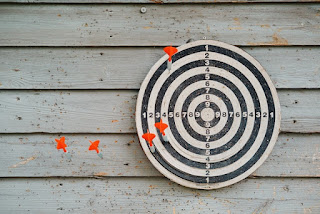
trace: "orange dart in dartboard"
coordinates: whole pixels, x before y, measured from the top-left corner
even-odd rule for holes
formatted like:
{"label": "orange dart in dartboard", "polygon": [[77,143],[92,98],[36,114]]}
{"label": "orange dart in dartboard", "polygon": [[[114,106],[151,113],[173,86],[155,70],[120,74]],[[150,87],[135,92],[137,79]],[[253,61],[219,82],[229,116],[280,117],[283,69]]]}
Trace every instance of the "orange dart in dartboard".
{"label": "orange dart in dartboard", "polygon": [[156,123],[155,122],[155,126],[158,130],[159,128],[159,130],[162,135],[165,142],[168,142],[167,136],[165,134],[165,129],[169,127],[168,126],[167,124],[162,122],[162,119],[160,119],[160,122]]}
{"label": "orange dart in dartboard", "polygon": [[163,51],[167,53],[169,57],[167,63],[167,67],[169,71],[171,70],[172,62],[172,56],[179,51],[178,50],[178,49],[174,47],[170,46],[165,47],[163,50],[165,50]]}
{"label": "orange dart in dartboard", "polygon": [[89,140],[89,142],[92,144],[90,145],[88,150],[95,150],[96,151],[98,156],[102,159],[103,157],[99,150],[98,145],[99,147],[100,140],[97,140],[93,142]]}
{"label": "orange dart in dartboard", "polygon": [[155,151],[154,144],[153,146],[152,140],[154,139],[156,135],[152,133],[149,132],[149,130],[147,130],[147,133],[143,134],[142,137],[143,138],[149,143],[149,146],[152,153],[156,152]]}

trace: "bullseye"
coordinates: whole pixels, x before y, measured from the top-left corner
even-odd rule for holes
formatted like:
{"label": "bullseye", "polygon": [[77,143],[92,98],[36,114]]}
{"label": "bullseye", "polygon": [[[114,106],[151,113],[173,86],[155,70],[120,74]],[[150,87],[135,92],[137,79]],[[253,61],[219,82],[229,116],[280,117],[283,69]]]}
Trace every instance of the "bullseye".
{"label": "bullseye", "polygon": [[210,108],[205,108],[201,111],[200,115],[201,113],[201,118],[205,121],[210,121],[214,119],[215,112]]}
{"label": "bullseye", "polygon": [[136,122],[138,134],[142,148],[151,162],[163,175],[180,184],[188,187],[200,189],[215,189],[233,184],[245,178],[255,171],[266,159],[270,153],[278,137],[280,125],[280,106],[276,90],[266,72],[256,60],[240,49],[231,45],[215,41],[202,40],[183,45],[177,48],[169,46],[164,49],[167,54],[160,59],[150,70],[142,84],[138,95],[136,111]]}

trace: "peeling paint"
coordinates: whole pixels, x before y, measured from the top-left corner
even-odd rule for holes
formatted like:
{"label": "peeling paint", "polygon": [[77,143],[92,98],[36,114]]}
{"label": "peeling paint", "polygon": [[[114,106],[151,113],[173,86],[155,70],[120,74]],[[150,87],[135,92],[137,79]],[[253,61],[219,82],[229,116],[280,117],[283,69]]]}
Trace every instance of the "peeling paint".
{"label": "peeling paint", "polygon": [[149,26],[145,26],[142,28],[146,29],[150,29],[155,27],[153,27],[153,22],[148,23],[151,25]]}
{"label": "peeling paint", "polygon": [[310,208],[304,208],[304,214],[311,213],[312,213],[312,209]]}
{"label": "peeling paint", "polygon": [[288,41],[285,39],[281,37],[276,33],[274,33],[272,37],[273,39],[273,43],[279,45],[288,45]]}
{"label": "peeling paint", "polygon": [[10,168],[15,168],[19,166],[24,165],[31,161],[36,159],[36,157],[34,156],[31,157],[23,161],[11,166]]}
{"label": "peeling paint", "polygon": [[149,185],[149,188],[152,189],[156,188],[158,186],[156,185]]}
{"label": "peeling paint", "polygon": [[243,28],[240,26],[236,27],[229,27],[229,30],[241,30]]}
{"label": "peeling paint", "polygon": [[235,23],[236,27],[229,27],[229,30],[241,30],[242,29],[241,24],[239,20],[239,18],[233,18],[234,22],[234,25]]}
{"label": "peeling paint", "polygon": [[149,0],[152,2],[158,4],[162,4],[165,3],[161,0]]}
{"label": "peeling paint", "polygon": [[268,24],[259,25],[263,28],[270,28],[270,25]]}
{"label": "peeling paint", "polygon": [[278,46],[282,45],[284,46],[289,45],[288,41],[284,38],[280,36],[276,33],[275,32],[272,36],[272,41],[270,42],[262,42],[254,43],[250,42],[247,44],[252,45],[280,45]]}
{"label": "peeling paint", "polygon": [[94,176],[105,176],[109,174],[105,172],[97,172],[99,173],[95,173]]}
{"label": "peeling paint", "polygon": [[239,19],[240,18],[233,18],[235,25],[241,25]]}

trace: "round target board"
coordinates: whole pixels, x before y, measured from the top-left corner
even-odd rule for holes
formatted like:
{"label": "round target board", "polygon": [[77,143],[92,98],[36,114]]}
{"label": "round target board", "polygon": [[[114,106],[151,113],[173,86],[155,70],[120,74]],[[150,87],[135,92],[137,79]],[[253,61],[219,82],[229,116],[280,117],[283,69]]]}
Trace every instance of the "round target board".
{"label": "round target board", "polygon": [[280,125],[280,105],[275,88],[266,72],[256,60],[245,52],[237,47],[220,42],[207,40],[201,40],[183,45],[177,48],[169,47],[164,49],[168,55],[163,56],[151,69],[141,86],[137,101],[136,116],[137,130],[142,148],[153,165],[164,175],[173,181],[188,187],[200,189],[214,189],[224,187],[235,183],[245,178],[255,171],[266,159],[270,153],[278,137]]}

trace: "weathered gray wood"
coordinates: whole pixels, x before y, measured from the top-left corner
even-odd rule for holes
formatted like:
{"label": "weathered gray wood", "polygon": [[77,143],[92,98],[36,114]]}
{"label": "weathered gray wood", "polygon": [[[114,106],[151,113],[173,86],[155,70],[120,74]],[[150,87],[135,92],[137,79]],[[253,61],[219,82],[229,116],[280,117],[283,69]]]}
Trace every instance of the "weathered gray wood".
{"label": "weathered gray wood", "polygon": [[7,2],[28,3],[109,3],[107,4],[114,3],[153,3],[157,4],[174,3],[248,3],[269,2],[319,2],[319,0],[0,0],[0,2]]}
{"label": "weathered gray wood", "polygon": [[[78,90],[40,91],[2,90],[0,93],[0,119],[5,122],[0,123],[0,133],[29,133],[36,132],[59,133],[135,133],[135,108],[137,91],[127,90],[114,91],[112,90]],[[290,132],[300,132],[305,133],[316,132],[320,132],[320,90],[279,90],[278,93],[280,98],[282,116],[281,127],[281,131]]]}
{"label": "weathered gray wood", "polygon": [[[35,135],[21,134],[19,135],[0,135],[0,145],[4,145],[8,146],[5,152],[0,158],[0,177],[37,177],[60,176],[73,176],[77,177],[96,176],[160,176],[159,172],[153,167],[143,152],[141,148],[136,134],[98,134],[64,135],[66,138],[67,150],[73,155],[70,162],[62,150],[58,152],[54,138],[60,138],[60,135]],[[100,140],[99,146],[103,159],[99,158],[95,151],[88,151],[90,143],[89,140],[93,141],[98,139]]]}
{"label": "weathered gray wood", "polygon": [[[162,176],[152,165],[141,148],[136,134],[66,134],[67,149],[72,155],[71,162],[62,151],[56,150],[56,145],[55,138],[60,138],[60,135],[40,134],[0,134],[0,144],[3,149],[0,159],[0,177],[48,177],[52,176],[75,177],[93,177],[100,176],[104,177],[115,176]],[[281,134],[270,156],[266,161],[253,175],[270,177],[274,176],[289,177],[320,177],[320,152],[319,148],[320,134],[290,134]],[[103,160],[99,158],[94,151],[88,151],[89,140],[96,140],[100,139],[100,150],[104,157]]]}
{"label": "weathered gray wood", "polygon": [[[108,48],[101,48],[0,48],[0,89],[107,89],[139,89],[141,83],[150,69],[157,60],[164,55],[162,48],[155,48],[148,47],[142,48],[128,48],[124,47]],[[277,88],[320,88],[320,47],[275,47],[269,48],[263,47],[243,48],[261,63],[267,71]]]}
{"label": "weathered gray wood", "polygon": [[96,133],[131,132],[135,132],[135,123],[134,119],[135,105],[137,95],[137,91],[102,91],[93,90],[89,91],[0,91],[0,119],[7,122],[0,124],[0,132],[7,133],[47,132],[51,132],[55,133],[59,132],[66,133],[82,132],[86,133],[91,132]]}
{"label": "weathered gray wood", "polygon": [[298,132],[311,133],[320,132],[320,90],[298,90],[300,91],[283,90],[278,93],[281,106],[281,131],[288,132]]}
{"label": "weathered gray wood", "polygon": [[96,5],[53,5],[47,4],[41,5],[35,4],[31,5],[17,4],[1,5],[0,12],[0,46],[153,46],[180,45],[192,38],[196,40],[201,39],[205,36],[208,39],[220,40],[235,45],[316,45],[320,44],[320,27],[319,4],[218,4],[195,5],[187,4],[181,5],[177,4],[163,5],[146,5],[147,10],[145,14],[140,13],[141,5],[137,4]]}
{"label": "weathered gray wood", "polygon": [[247,179],[232,186],[213,191],[199,190],[194,190],[182,187],[164,178],[124,178],[92,179],[77,179],[54,178],[50,179],[0,179],[0,213],[7,213],[95,213],[207,213],[320,213],[319,179]]}

